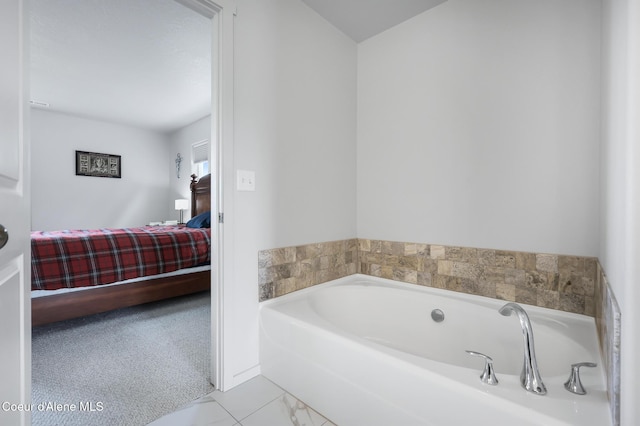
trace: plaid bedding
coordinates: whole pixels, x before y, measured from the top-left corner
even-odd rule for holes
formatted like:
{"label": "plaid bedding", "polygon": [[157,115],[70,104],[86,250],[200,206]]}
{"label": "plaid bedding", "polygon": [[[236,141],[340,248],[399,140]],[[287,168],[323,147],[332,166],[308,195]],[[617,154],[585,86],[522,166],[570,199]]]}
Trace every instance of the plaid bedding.
{"label": "plaid bedding", "polygon": [[179,226],[150,226],[137,228],[85,230],[71,230],[47,232],[38,231],[31,233],[32,275],[32,290],[52,290],[62,288],[93,286],[146,276],[169,272],[210,262],[210,228],[195,229]]}

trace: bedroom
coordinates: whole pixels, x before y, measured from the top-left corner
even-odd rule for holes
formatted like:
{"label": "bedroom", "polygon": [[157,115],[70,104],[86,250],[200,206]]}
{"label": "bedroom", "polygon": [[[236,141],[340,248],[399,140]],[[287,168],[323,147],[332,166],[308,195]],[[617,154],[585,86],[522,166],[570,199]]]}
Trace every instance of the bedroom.
{"label": "bedroom", "polygon": [[[210,287],[210,269],[198,266],[195,273],[179,273],[174,268],[208,263],[210,234],[173,226],[155,226],[150,229],[139,228],[150,224],[181,219],[183,224],[205,208],[199,204],[205,195],[192,195],[192,172],[202,177],[207,172],[210,134],[211,27],[209,19],[173,1],[139,2],[67,1],[31,1],[31,93],[34,101],[31,109],[32,183],[31,213],[32,241],[47,243],[49,236],[61,236],[55,231],[107,228],[128,228],[123,240],[114,240],[115,232],[105,236],[92,231],[92,237],[127,244],[135,234],[139,246],[135,251],[147,260],[158,259],[157,267],[145,260],[143,270],[138,267],[91,272],[86,280],[73,273],[74,282],[59,281],[53,276],[60,275],[44,263],[57,263],[35,255],[42,252],[34,246],[32,256],[42,268],[32,268],[33,285],[46,290],[33,291],[32,315],[33,335],[33,388],[35,400],[73,400],[73,390],[85,374],[73,369],[58,376],[46,371],[63,371],[49,368],[42,349],[55,334],[59,339],[76,329],[79,334],[90,323],[70,323],[65,329],[48,327],[44,324],[149,301],[201,291]],[[121,174],[117,179],[77,175],[77,151],[117,155]],[[152,280],[117,286],[112,285],[64,294],[54,288],[116,281],[154,273]],[[203,376],[189,378],[191,386],[201,389],[186,399],[210,389],[209,370],[188,373]],[[95,371],[84,395],[96,395],[107,377]],[[71,357],[88,349],[70,342],[67,349],[55,348],[60,357]],[[185,306],[197,307],[202,325],[206,292]],[[142,350],[128,342],[119,351],[131,350],[131,360],[141,360]],[[168,237],[177,243],[167,254],[156,255],[161,240],[163,245]],[[99,322],[113,323],[119,319],[99,314],[92,323],[99,330]],[[201,351],[205,366],[209,363],[207,342],[193,347]],[[75,265],[65,264],[64,270],[84,271],[76,256]],[[185,210],[176,211],[174,204],[179,199],[189,200]],[[33,413],[33,421],[40,425],[48,420],[39,413]],[[207,189],[206,199],[210,207],[210,185],[204,188],[202,179],[196,188]],[[170,351],[155,360],[158,365],[169,361]],[[142,371],[145,364],[133,364],[128,367]],[[124,255],[114,262],[121,265],[128,263]],[[132,376],[134,372],[124,370],[122,376]],[[152,360],[155,350],[143,357]],[[136,315],[152,315],[148,309]],[[146,380],[153,380],[154,374],[145,374]],[[72,236],[66,232],[63,236],[68,242]],[[79,367],[89,372],[91,365]],[[78,239],[84,243],[87,232]],[[186,256],[174,259],[173,253]]]}

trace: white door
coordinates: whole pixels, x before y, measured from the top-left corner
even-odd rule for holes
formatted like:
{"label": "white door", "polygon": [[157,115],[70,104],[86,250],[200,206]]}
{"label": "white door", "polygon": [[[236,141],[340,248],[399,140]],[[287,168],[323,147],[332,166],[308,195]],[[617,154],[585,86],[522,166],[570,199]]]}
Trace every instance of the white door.
{"label": "white door", "polygon": [[30,414],[23,405],[30,404],[31,365],[30,268],[29,232],[30,228],[30,191],[29,184],[27,119],[28,111],[26,72],[25,68],[28,64],[27,48],[26,7],[22,0],[1,0],[0,6],[0,104],[0,247],[0,274],[0,425],[30,425]]}

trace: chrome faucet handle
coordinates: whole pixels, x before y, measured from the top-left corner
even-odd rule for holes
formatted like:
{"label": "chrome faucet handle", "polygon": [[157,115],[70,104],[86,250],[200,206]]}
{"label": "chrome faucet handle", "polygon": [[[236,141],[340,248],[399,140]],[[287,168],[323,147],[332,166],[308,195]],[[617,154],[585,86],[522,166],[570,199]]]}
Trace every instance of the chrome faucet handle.
{"label": "chrome faucet handle", "polygon": [[470,355],[480,357],[485,359],[485,365],[483,371],[480,377],[482,383],[490,385],[497,385],[499,382],[495,374],[493,366],[493,362],[492,358],[484,354],[475,351],[465,350]]}
{"label": "chrome faucet handle", "polygon": [[579,371],[580,367],[595,367],[598,365],[596,363],[588,362],[580,362],[582,363],[571,364],[571,371],[570,375],[568,379],[564,384],[565,389],[572,393],[580,395],[584,395],[587,393],[583,386],[581,382],[580,377]]}

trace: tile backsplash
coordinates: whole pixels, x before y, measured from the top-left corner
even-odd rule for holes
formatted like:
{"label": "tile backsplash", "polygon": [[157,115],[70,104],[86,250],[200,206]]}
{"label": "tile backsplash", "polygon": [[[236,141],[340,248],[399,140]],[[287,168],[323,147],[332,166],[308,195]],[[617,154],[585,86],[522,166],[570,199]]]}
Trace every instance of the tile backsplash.
{"label": "tile backsplash", "polygon": [[359,273],[400,281],[444,289],[593,316],[594,312],[594,300],[597,258],[464,247],[359,239],[358,244]]}
{"label": "tile backsplash", "polygon": [[359,273],[410,283],[472,294],[593,316],[595,315],[594,299],[598,272],[597,258],[440,245],[363,239],[343,240],[264,250],[259,252],[259,271],[260,301],[352,274]]}
{"label": "tile backsplash", "polygon": [[357,239],[318,243],[259,251],[258,257],[259,277],[259,300],[263,301],[321,283],[357,273],[358,248]]}

